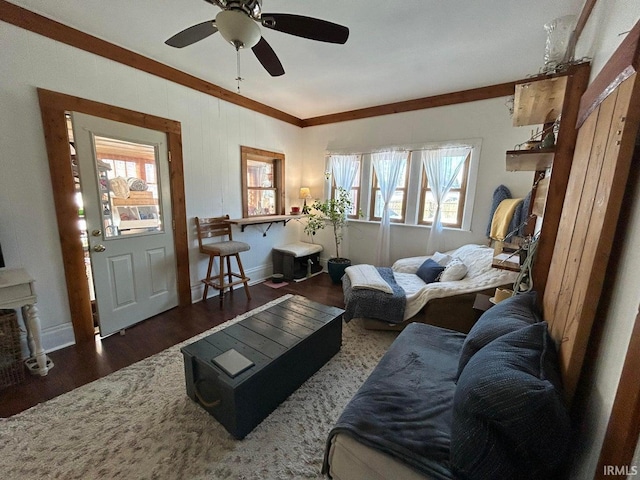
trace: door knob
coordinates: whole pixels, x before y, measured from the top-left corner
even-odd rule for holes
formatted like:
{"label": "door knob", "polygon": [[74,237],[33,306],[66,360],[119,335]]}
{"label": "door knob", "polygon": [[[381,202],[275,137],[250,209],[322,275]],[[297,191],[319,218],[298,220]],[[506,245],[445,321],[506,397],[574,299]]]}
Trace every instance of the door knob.
{"label": "door knob", "polygon": [[94,229],[96,230],[92,230],[91,234],[95,237],[102,235],[102,231],[98,229]]}
{"label": "door knob", "polygon": [[106,246],[102,245],[103,244],[98,244],[93,247],[93,250],[96,252],[102,252],[106,250]]}

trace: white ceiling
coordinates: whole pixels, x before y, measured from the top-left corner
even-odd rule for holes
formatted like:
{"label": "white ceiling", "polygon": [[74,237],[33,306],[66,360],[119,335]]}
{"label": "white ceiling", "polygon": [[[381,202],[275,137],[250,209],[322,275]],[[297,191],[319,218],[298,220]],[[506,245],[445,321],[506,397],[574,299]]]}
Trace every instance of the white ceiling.
{"label": "white ceiling", "polygon": [[[345,45],[326,44],[288,35],[261,27],[263,35],[278,55],[286,72],[284,76],[274,78],[269,76],[250,51],[241,51],[242,95],[301,118],[305,118],[491,85],[519,79],[538,72],[543,65],[546,37],[544,24],[566,14],[579,15],[585,0],[263,0],[263,12],[300,14],[339,23],[350,28],[350,37]],[[16,4],[70,26],[171,66],[232,91],[236,91],[236,55],[234,49],[217,34],[183,49],[175,49],[164,44],[167,38],[191,25],[215,18],[220,9],[202,0],[10,0]]]}

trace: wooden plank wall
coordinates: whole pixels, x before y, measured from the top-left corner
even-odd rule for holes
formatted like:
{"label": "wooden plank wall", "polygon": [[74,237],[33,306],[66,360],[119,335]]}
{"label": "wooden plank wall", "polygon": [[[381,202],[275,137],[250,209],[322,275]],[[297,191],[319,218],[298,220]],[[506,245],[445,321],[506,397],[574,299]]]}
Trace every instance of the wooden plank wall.
{"label": "wooden plank wall", "polygon": [[635,73],[609,95],[590,115],[579,130],[574,158],[543,299],[544,316],[549,323],[552,336],[559,345],[559,353],[567,400],[571,401],[578,381],[607,267],[626,184],[640,116],[637,110],[629,107],[632,100],[638,98],[639,83]]}

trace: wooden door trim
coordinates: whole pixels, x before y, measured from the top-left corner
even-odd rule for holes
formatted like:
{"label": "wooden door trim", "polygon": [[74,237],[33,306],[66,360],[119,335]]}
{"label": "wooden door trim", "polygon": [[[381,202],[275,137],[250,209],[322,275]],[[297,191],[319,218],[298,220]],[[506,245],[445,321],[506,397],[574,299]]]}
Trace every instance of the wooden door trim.
{"label": "wooden door trim", "polygon": [[77,226],[78,215],[75,200],[75,188],[71,163],[65,112],[74,111],[167,133],[168,148],[170,156],[169,165],[174,234],[178,296],[180,306],[189,305],[191,300],[189,264],[182,148],[181,126],[179,122],[56,92],[38,88],[38,94],[44,131],[60,240],[72,323],[76,342],[93,341],[94,330],[89,291],[85,273],[84,254]]}
{"label": "wooden door trim", "polygon": [[[640,387],[637,381],[638,373],[640,366],[640,312],[636,318],[619,383],[598,463],[596,471],[596,478],[603,478],[604,466],[631,466],[640,434]],[[610,475],[605,478],[612,478]]]}
{"label": "wooden door trim", "polygon": [[[604,466],[631,466],[640,435],[640,385],[637,380],[640,369],[640,309],[635,319],[616,393],[602,447],[596,472],[595,478],[627,478],[627,476],[604,476]],[[638,182],[640,178],[636,170],[627,186],[625,201],[630,200],[638,191]],[[629,218],[628,211],[625,211],[619,221],[619,229],[624,227],[628,224]],[[636,146],[632,163],[636,165],[640,159],[640,148]],[[598,332],[602,333],[602,326]]]}

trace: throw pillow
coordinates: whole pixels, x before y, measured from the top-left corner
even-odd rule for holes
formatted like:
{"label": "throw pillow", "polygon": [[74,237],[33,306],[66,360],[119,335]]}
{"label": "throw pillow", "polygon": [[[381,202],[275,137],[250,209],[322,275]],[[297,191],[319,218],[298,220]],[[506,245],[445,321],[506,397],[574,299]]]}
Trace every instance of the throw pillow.
{"label": "throw pillow", "polygon": [[434,261],[443,266],[445,266],[450,262],[452,258],[450,255],[441,253],[439,252],[435,252],[431,257]]}
{"label": "throw pillow", "polygon": [[466,276],[468,269],[464,263],[458,258],[452,258],[446,266],[440,277],[440,282],[451,281],[457,281],[462,279]]}
{"label": "throw pillow", "polygon": [[460,376],[453,399],[453,409],[450,460],[456,478],[467,479],[510,478],[528,479],[551,478],[565,458],[570,437],[570,420],[562,399],[558,361],[555,345],[548,332],[546,322],[540,322],[502,336],[486,346],[471,359]]}
{"label": "throw pillow", "polygon": [[482,315],[470,330],[463,344],[459,360],[458,372],[456,378],[459,378],[462,371],[473,356],[486,345],[503,335],[541,321],[541,317],[536,304],[536,292],[528,292],[511,297],[488,309]]}
{"label": "throw pillow", "polygon": [[445,268],[432,259],[426,259],[422,264],[417,270],[416,275],[428,284],[436,281]]}

